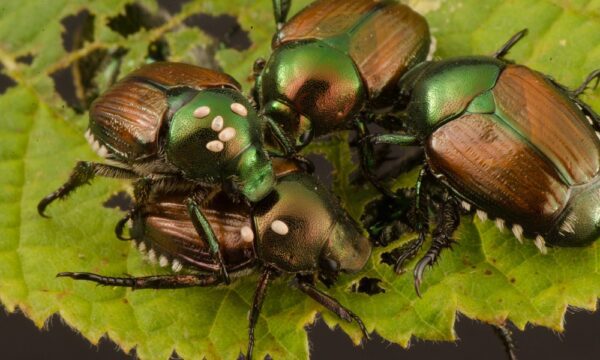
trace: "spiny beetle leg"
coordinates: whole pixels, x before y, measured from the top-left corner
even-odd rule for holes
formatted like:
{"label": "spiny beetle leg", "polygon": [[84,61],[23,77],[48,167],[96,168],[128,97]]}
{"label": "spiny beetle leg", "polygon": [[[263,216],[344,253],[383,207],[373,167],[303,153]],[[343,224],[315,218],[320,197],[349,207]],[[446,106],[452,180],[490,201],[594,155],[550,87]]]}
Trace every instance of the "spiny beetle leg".
{"label": "spiny beetle leg", "polygon": [[600,69],[596,69],[589,74],[580,86],[576,89],[572,93],[574,97],[578,97],[580,95],[587,89],[589,85],[592,81],[596,80],[596,84],[595,84],[594,88],[598,87],[598,86],[600,82]]}
{"label": "spiny beetle leg", "polygon": [[401,253],[396,261],[395,272],[399,274],[403,272],[403,264],[408,260],[414,257],[421,247],[425,240],[426,235],[429,231],[429,214],[428,210],[429,206],[427,191],[428,173],[429,175],[428,167],[424,166],[420,172],[415,187],[415,229],[420,236],[411,243],[409,243],[400,249]]}
{"label": "spiny beetle leg", "polygon": [[425,240],[425,234],[419,234],[418,237],[409,241],[399,248],[397,249],[398,255],[396,262],[394,266],[394,270],[397,274],[401,274],[405,272],[404,265],[406,262],[414,258],[421,248]]}
{"label": "spiny beetle leg", "polygon": [[269,282],[274,275],[276,275],[273,269],[265,268],[262,273],[258,283],[257,288],[255,292],[252,307],[250,312],[249,321],[249,340],[248,347],[246,355],[246,360],[251,360],[254,346],[255,338],[254,333],[256,325],[258,321],[261,309],[265,299]]}
{"label": "spiny beetle leg", "polygon": [[294,285],[300,290],[342,319],[350,322],[355,321],[361,330],[364,336],[367,340],[371,340],[369,334],[362,320],[354,313],[339,303],[336,299],[316,288],[312,283],[308,282],[303,278],[297,276]]}
{"label": "spiny beetle leg", "polygon": [[514,35],[497,51],[492,56],[498,59],[503,59],[504,56],[508,54],[508,53],[514,45],[520,41],[523,37],[527,35],[528,31],[528,29],[523,29]]}
{"label": "spiny beetle leg", "polygon": [[133,289],[170,289],[201,286],[199,287],[215,285],[221,282],[220,278],[212,274],[167,275],[161,275],[141,277],[112,277],[104,276],[92,273],[82,272],[60,272],[56,277],[68,277],[77,280],[82,280],[94,282],[100,285],[107,286],[127,287]]}
{"label": "spiny beetle leg", "polygon": [[414,271],[414,283],[416,292],[419,297],[421,297],[420,288],[424,271],[427,266],[432,266],[437,261],[442,250],[446,248],[450,248],[453,242],[452,235],[458,227],[460,221],[459,208],[457,203],[453,198],[449,198],[445,203],[441,204],[438,223],[432,235],[432,243],[429,249],[423,258],[416,264]]}
{"label": "spiny beetle leg", "polygon": [[218,265],[224,282],[229,285],[230,279],[222,256],[217,238],[208,220],[202,212],[197,202],[191,197],[186,200],[186,202],[191,218],[193,224],[200,237],[204,239],[208,242],[210,252],[213,258]]}
{"label": "spiny beetle leg", "polygon": [[118,221],[115,227],[115,234],[118,239],[124,241],[128,241],[133,239],[130,237],[125,237],[123,236],[124,230],[124,228],[128,221],[132,218],[134,214],[134,210],[130,210],[124,217]]}
{"label": "spiny beetle leg", "polygon": [[79,161],[76,165],[66,183],[65,183],[58,189],[41,200],[38,204],[37,209],[39,214],[44,217],[48,217],[44,213],[48,205],[57,199],[63,199],[69,195],[80,186],[87,184],[96,176],[125,179],[133,179],[138,177],[138,175],[129,170],[118,167],[105,164],[83,161]]}
{"label": "spiny beetle leg", "polygon": [[503,344],[507,355],[509,360],[517,360],[516,351],[517,347],[515,342],[512,336],[511,330],[505,325],[491,325],[497,337],[499,337]]}

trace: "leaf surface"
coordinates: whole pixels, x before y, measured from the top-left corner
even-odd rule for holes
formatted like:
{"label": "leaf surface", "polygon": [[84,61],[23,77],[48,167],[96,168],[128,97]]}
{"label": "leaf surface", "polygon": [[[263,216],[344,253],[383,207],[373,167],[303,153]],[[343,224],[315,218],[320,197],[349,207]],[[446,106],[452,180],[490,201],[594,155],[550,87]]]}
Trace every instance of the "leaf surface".
{"label": "leaf surface", "polygon": [[[257,278],[256,274],[234,281],[232,286],[184,290],[140,291],[97,287],[89,283],[54,278],[59,271],[88,271],[117,276],[124,274],[146,275],[166,272],[142,261],[142,255],[114,237],[113,229],[122,212],[101,206],[115,193],[129,189],[126,182],[100,179],[76,192],[69,200],[54,204],[49,210],[52,220],[39,218],[34,207],[41,198],[62,184],[77,160],[99,160],[82,138],[88,115],[72,110],[56,91],[52,76],[63,70],[70,71],[100,56],[102,61],[115,61],[98,68],[93,77],[98,92],[106,89],[117,68],[121,76],[144,63],[150,45],[163,38],[169,48],[169,59],[208,65],[218,64],[249,88],[253,59],[268,56],[273,27],[269,0],[191,1],[160,24],[125,36],[107,26],[109,20],[125,12],[129,0],[70,1],[4,0],[0,9],[0,71],[17,83],[0,96],[0,269],[0,300],[10,311],[18,307],[40,327],[51,314],[58,312],[65,321],[93,343],[106,334],[126,351],[135,348],[141,359],[167,359],[174,349],[184,359],[232,359],[245,350],[247,342],[247,316]],[[453,326],[457,310],[474,319],[495,323],[508,319],[522,329],[528,322],[562,330],[564,313],[568,305],[594,310],[600,289],[599,250],[597,244],[581,249],[550,249],[547,256],[540,255],[530,241],[522,245],[508,234],[502,234],[490,224],[463,217],[454,251],[444,253],[439,264],[426,274],[422,300],[415,296],[411,275],[398,276],[379,261],[381,253],[390,249],[377,249],[366,269],[358,275],[343,276],[330,293],[363,318],[368,328],[391,341],[406,345],[413,336],[430,340],[454,340]],[[600,1],[503,0],[475,1],[414,0],[409,3],[425,13],[438,44],[438,57],[472,54],[491,54],[515,32],[527,26],[531,33],[511,51],[509,58],[544,72],[573,89],[590,71],[600,66]],[[257,359],[268,353],[275,358],[308,358],[309,350],[305,328],[323,308],[290,287],[285,276],[272,284],[257,329]],[[334,189],[357,219],[365,203],[377,195],[370,187],[354,185],[348,178],[357,170],[344,134],[314,145],[311,151],[325,155],[334,166]],[[237,18],[251,40],[251,48],[241,51],[215,46],[212,39],[198,28],[187,26],[185,19],[200,12],[215,15],[228,14]],[[93,37],[68,52],[63,46],[65,29],[60,21],[84,10],[93,16]],[[370,296],[349,290],[363,276],[381,279],[385,293]],[[324,320],[331,326],[340,325],[358,343],[361,334],[355,325],[341,322],[325,311]],[[584,97],[596,110],[600,110],[600,91],[589,91]],[[397,181],[398,185],[409,186],[415,179],[415,171]],[[141,1],[151,14],[159,14],[155,1]],[[294,12],[309,1],[295,1]],[[32,56],[32,62],[23,61],[23,56]]]}

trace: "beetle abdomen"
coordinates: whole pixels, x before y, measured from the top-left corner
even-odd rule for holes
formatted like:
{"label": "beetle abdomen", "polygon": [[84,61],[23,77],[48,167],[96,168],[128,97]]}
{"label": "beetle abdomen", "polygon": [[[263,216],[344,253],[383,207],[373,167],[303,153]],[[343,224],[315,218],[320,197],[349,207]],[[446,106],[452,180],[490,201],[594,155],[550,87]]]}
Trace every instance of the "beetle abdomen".
{"label": "beetle abdomen", "polygon": [[[167,260],[172,263],[175,270],[179,264],[207,271],[217,271],[219,267],[210,254],[207,242],[199,236],[191,220],[185,201],[189,193],[181,194],[160,195],[154,200],[142,206],[138,214],[134,219],[132,231],[133,238],[143,243],[142,247],[148,252],[153,251],[150,256],[151,260],[155,259],[164,267]],[[228,270],[232,272],[243,269],[251,265],[254,260],[253,240],[254,240],[250,210],[242,204],[234,204],[224,193],[220,193],[203,207],[203,211],[218,239],[225,264]],[[248,233],[248,229],[253,234],[251,239]]]}
{"label": "beetle abdomen", "polygon": [[307,40],[322,40],[343,53],[350,54],[367,85],[369,98],[376,98],[389,87],[394,87],[401,75],[411,66],[425,59],[429,50],[430,42],[429,30],[426,20],[407,6],[391,1],[362,0],[358,1],[336,0],[332,1],[317,1],[291,19],[281,30],[274,40],[274,48],[286,43]]}
{"label": "beetle abdomen", "polygon": [[213,87],[227,87],[239,89],[239,84],[227,75],[199,67],[180,63],[154,63],[145,66],[130,74],[115,84],[94,101],[90,109],[90,131],[96,141],[108,148],[109,152],[125,162],[130,162],[155,155],[158,150],[158,138],[165,115],[169,109],[168,92],[180,88],[198,90]]}

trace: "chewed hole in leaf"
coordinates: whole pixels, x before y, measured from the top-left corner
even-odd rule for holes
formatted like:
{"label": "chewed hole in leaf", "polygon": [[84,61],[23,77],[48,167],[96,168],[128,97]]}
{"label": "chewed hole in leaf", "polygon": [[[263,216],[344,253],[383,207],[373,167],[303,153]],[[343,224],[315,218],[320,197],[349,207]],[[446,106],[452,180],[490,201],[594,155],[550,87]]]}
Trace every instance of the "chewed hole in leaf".
{"label": "chewed hole in leaf", "polygon": [[230,15],[225,15],[213,16],[206,14],[198,14],[188,17],[184,22],[187,26],[199,28],[216,39],[226,47],[235,49],[241,51],[248,49],[252,44],[247,32],[243,30],[236,18]]}
{"label": "chewed hole in leaf", "polygon": [[30,65],[34,62],[32,61],[36,58],[31,54],[25,54],[27,55],[23,55],[16,58],[16,61],[23,64]]}
{"label": "chewed hole in leaf", "polygon": [[356,283],[351,286],[351,291],[355,292],[364,293],[368,295],[376,295],[381,293],[385,293],[385,289],[380,286],[381,279],[375,278],[363,277]]}
{"label": "chewed hole in leaf", "polygon": [[[87,54],[71,64],[68,68],[64,68],[54,72],[51,76],[54,82],[56,91],[67,104],[78,113],[83,113],[97,96],[99,92],[94,82],[94,78],[101,67],[105,66],[109,54],[107,50],[99,49]],[[68,16],[62,19],[63,30],[62,35],[63,47],[68,51],[75,51],[82,48],[87,43],[94,41],[94,22],[95,16],[90,14],[86,9],[74,15]],[[118,54],[119,50],[114,53]]]}
{"label": "chewed hole in leaf", "polygon": [[103,207],[120,209],[122,211],[126,211],[132,208],[134,203],[132,198],[127,192],[122,191],[113,195],[106,201],[103,203]]}
{"label": "chewed hole in leaf", "polygon": [[335,169],[331,163],[323,156],[319,154],[310,154],[305,157],[314,164],[315,168],[315,174],[321,183],[323,183],[327,188],[331,189],[333,186],[333,173]]}
{"label": "chewed hole in leaf", "polygon": [[63,27],[62,38],[64,49],[69,52],[81,48],[86,41],[89,42],[94,40],[94,22],[95,16],[86,10],[83,10],[76,14],[68,16],[62,19],[61,23]]}
{"label": "chewed hole in leaf", "polygon": [[192,0],[157,0],[157,2],[160,8],[166,10],[169,14],[173,15],[179,13],[182,9],[183,5],[184,5]]}
{"label": "chewed hole in leaf", "polygon": [[167,61],[169,57],[170,53],[168,43],[164,39],[160,39],[151,43],[150,43],[148,47],[147,58],[156,61]]}
{"label": "chewed hole in leaf", "polygon": [[0,94],[1,94],[5,93],[8,89],[17,85],[16,81],[7,75],[0,73]]}
{"label": "chewed hole in leaf", "polygon": [[393,252],[386,252],[381,254],[381,263],[388,265],[393,266],[396,264],[397,256],[394,255]]}
{"label": "chewed hole in leaf", "polygon": [[107,50],[95,50],[86,56],[73,63],[70,67],[58,70],[50,75],[54,82],[56,91],[66,103],[78,113],[84,113],[89,107],[92,101],[98,96],[99,92],[95,83],[94,78],[100,69],[105,66],[105,62],[110,61]]}
{"label": "chewed hole in leaf", "polygon": [[59,70],[51,75],[54,82],[56,91],[69,107],[73,108],[77,113],[83,113],[84,110],[81,105],[80,101],[77,96],[76,93],[73,76],[72,75],[71,67]]}
{"label": "chewed hole in leaf", "polygon": [[162,16],[154,14],[141,4],[135,3],[126,5],[123,13],[108,19],[107,25],[109,28],[125,37],[136,33],[143,29],[147,30],[161,26],[166,22],[166,19]]}

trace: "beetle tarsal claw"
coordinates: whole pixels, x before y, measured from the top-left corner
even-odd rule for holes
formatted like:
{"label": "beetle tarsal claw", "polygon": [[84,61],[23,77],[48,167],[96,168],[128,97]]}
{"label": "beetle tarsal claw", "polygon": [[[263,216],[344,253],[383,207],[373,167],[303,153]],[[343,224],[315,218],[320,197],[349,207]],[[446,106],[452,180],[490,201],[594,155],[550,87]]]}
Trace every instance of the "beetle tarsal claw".
{"label": "beetle tarsal claw", "polygon": [[535,246],[539,249],[539,250],[542,254],[546,255],[547,253],[547,247],[546,247],[544,238],[540,235],[537,235],[534,241]]}

